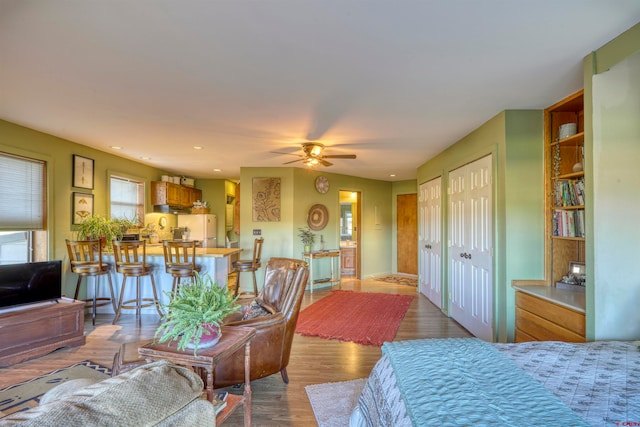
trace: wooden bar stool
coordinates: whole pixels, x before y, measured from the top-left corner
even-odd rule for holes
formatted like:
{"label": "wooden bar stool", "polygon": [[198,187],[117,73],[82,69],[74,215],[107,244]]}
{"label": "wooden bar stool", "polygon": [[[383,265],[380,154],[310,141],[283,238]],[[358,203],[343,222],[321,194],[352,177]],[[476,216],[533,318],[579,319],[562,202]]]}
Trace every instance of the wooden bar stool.
{"label": "wooden bar stool", "polygon": [[[107,263],[103,261],[103,244],[101,240],[94,240],[74,241],[66,239],[67,250],[70,262],[70,266],[71,272],[78,274],[78,278],[74,295],[74,299],[78,301],[79,291],[83,277],[94,277],[94,294],[92,299],[86,299],[84,303],[92,303],[86,307],[92,307],[92,324],[95,326],[96,308],[111,303],[115,313],[116,307],[113,286],[111,278],[111,264]],[[106,275],[109,283],[110,297],[97,297],[98,291],[99,277]]]}
{"label": "wooden bar stool", "polygon": [[163,247],[165,263],[165,271],[173,276],[172,289],[172,293],[175,294],[178,285],[183,277],[195,277],[195,272],[200,272],[201,266],[195,263],[196,257],[195,253],[196,249],[196,241],[171,240],[163,241]]}
{"label": "wooden bar stool", "polygon": [[261,267],[261,250],[264,239],[262,238],[258,238],[254,240],[252,259],[248,260],[237,260],[232,262],[232,268],[234,273],[236,273],[234,296],[238,296],[240,281],[240,272],[252,272],[253,279],[254,295],[257,296],[258,292],[255,271]]}
{"label": "wooden bar stool", "polygon": [[[153,274],[153,267],[146,263],[146,242],[140,240],[122,241],[114,240],[112,243],[116,267],[116,271],[124,276],[123,277],[119,300],[113,324],[117,322],[123,309],[128,310],[136,310],[136,317],[140,320],[141,309],[146,307],[155,306],[158,313],[162,318],[163,314],[160,308],[160,303]],[[123,301],[127,279],[133,276],[136,280],[136,298]],[[141,297],[140,277],[149,276],[151,283],[153,297]]]}

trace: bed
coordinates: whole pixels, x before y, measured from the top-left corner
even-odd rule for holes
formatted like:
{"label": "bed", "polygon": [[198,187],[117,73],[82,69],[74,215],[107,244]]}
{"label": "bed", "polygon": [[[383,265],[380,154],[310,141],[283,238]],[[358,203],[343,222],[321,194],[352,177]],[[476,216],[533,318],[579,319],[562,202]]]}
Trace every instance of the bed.
{"label": "bed", "polygon": [[559,342],[533,342],[513,344],[486,343],[474,338],[451,338],[404,341],[383,344],[382,356],[370,374],[350,419],[350,427],[390,426],[529,425],[589,425],[593,426],[640,425],[640,341],[604,341],[579,344]]}

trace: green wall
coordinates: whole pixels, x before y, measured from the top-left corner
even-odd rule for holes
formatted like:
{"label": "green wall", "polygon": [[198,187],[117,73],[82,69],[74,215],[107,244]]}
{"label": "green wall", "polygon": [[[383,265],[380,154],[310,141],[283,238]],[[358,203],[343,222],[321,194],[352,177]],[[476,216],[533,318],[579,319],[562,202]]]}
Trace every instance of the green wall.
{"label": "green wall", "polygon": [[[322,204],[326,206],[329,214],[328,223],[324,229],[314,232],[317,236],[314,249],[319,249],[320,234],[324,239],[326,249],[339,248],[339,190],[360,191],[362,196],[361,263],[361,277],[364,278],[391,273],[392,250],[390,244],[393,225],[390,199],[392,186],[390,182],[367,179],[332,173],[322,169],[282,168],[241,168],[240,189],[241,218],[240,247],[246,250],[241,256],[246,258],[252,249],[254,237],[253,230],[260,229],[264,240],[262,259],[278,256],[300,258],[303,251],[303,246],[298,237],[298,228],[307,226],[308,211],[314,204]],[[251,191],[253,178],[265,178],[276,177],[281,178],[281,220],[277,222],[254,222],[252,216],[252,202]],[[324,175],[329,179],[330,187],[328,193],[320,194],[315,189],[315,178],[320,175]],[[324,277],[323,273],[328,270],[328,263],[318,264],[314,267],[318,273],[315,277]],[[250,289],[250,277],[243,278],[241,285],[243,289]],[[374,213],[377,208],[379,223],[375,222]],[[259,287],[262,283],[262,277],[258,273]]]}
{"label": "green wall", "polygon": [[[513,279],[544,277],[543,241],[544,229],[541,216],[544,208],[543,155],[543,111],[534,110],[511,110],[502,112],[438,155],[418,168],[418,184],[424,183],[441,175],[443,184],[442,225],[443,242],[446,246],[448,207],[446,193],[448,172],[489,154],[493,154],[494,262],[494,314],[495,338],[499,341],[512,341],[514,328],[514,292],[510,285]],[[443,297],[443,311],[448,312],[448,252],[443,246],[442,269]]]}

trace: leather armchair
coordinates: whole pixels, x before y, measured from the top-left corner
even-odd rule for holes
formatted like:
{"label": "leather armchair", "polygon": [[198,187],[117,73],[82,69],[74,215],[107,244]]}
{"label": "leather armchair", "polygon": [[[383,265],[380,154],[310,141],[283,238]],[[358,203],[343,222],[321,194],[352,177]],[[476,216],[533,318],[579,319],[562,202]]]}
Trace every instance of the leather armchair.
{"label": "leather armchair", "polygon": [[[290,352],[298,316],[308,278],[308,268],[307,263],[301,260],[286,258],[271,258],[266,265],[264,285],[256,300],[262,305],[268,308],[271,313],[257,318],[241,320],[244,310],[225,319],[224,324],[228,326],[247,326],[256,328],[256,336],[252,339],[250,347],[250,377],[251,381],[258,379],[280,372],[284,382],[288,383],[286,368],[289,362]],[[216,365],[214,380],[214,388],[244,383],[244,347],[228,358]]]}

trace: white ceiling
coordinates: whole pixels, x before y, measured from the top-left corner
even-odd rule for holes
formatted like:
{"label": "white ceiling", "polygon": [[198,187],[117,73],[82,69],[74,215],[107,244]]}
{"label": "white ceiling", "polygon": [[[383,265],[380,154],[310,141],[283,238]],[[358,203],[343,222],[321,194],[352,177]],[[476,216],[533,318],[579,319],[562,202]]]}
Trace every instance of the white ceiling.
{"label": "white ceiling", "polygon": [[240,167],[280,166],[296,157],[283,153],[300,153],[299,142],[317,140],[328,146],[326,154],[357,154],[357,160],[337,160],[325,171],[389,181],[415,178],[417,167],[504,109],[541,109],[582,87],[582,58],[640,21],[640,0],[222,0],[0,0],[0,118],[109,152],[114,145],[123,147],[117,154],[175,173],[200,178],[239,178]]}

